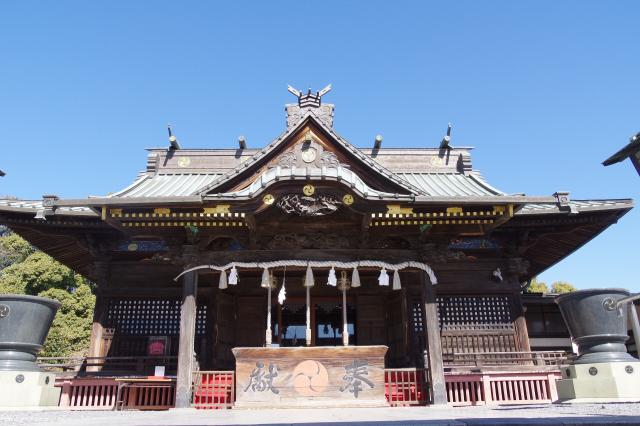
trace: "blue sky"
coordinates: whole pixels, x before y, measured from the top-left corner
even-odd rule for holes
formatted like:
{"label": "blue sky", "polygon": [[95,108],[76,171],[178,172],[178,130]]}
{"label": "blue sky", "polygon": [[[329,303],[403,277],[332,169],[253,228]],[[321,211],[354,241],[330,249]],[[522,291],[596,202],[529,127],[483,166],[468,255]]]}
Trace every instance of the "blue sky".
{"label": "blue sky", "polygon": [[[242,133],[251,147],[263,146],[284,129],[284,104],[293,100],[285,86],[318,89],[331,82],[334,88],[325,100],[336,104],[335,129],[357,146],[370,146],[376,133],[384,135],[384,146],[436,146],[450,121],[454,124],[453,145],[474,146],[473,163],[493,185],[505,191],[548,196],[557,190],[570,190],[573,198],[637,198],[640,179],[629,162],[605,168],[600,163],[640,130],[640,29],[638,25],[639,1],[434,2],[348,1],[299,2],[68,2],[5,1],[0,4],[0,100],[0,168],[8,174],[0,180],[0,193],[34,200],[50,192],[66,198],[108,193],[126,186],[145,165],[145,147],[166,146],[166,123],[171,122],[184,147],[232,147]],[[640,281],[636,272],[639,208],[560,264],[541,275],[544,281],[567,280],[579,287],[620,286],[640,291]]]}

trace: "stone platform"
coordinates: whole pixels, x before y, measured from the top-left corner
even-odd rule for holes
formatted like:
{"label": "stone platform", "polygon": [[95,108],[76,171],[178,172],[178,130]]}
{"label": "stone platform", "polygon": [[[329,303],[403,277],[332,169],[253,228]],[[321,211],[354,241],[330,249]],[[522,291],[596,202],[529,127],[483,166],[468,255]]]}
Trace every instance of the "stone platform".
{"label": "stone platform", "polygon": [[55,379],[55,375],[51,373],[28,371],[23,372],[19,371],[0,371],[0,410],[4,407],[23,407],[46,406],[58,406],[61,389],[54,386]]}
{"label": "stone platform", "polygon": [[558,396],[561,401],[583,402],[640,402],[640,362],[614,362],[608,363],[579,364],[561,367],[562,379],[556,383]]}
{"label": "stone platform", "polygon": [[0,426],[50,425],[55,426],[133,426],[172,425],[192,426],[199,425],[294,425],[298,424],[324,426],[333,425],[346,426],[353,425],[380,426],[384,425],[399,426],[437,425],[462,426],[495,425],[505,426],[516,425],[542,425],[546,426],[561,425],[640,425],[640,404],[539,404],[525,406],[429,407],[395,408],[306,409],[210,410],[180,409],[161,412],[126,411],[122,412],[98,411],[0,411]]}

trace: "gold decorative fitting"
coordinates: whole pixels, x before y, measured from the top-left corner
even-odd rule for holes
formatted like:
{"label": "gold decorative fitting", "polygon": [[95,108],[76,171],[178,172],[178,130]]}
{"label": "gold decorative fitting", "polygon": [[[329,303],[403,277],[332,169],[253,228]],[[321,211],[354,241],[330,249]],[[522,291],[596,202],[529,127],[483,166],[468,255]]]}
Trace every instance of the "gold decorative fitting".
{"label": "gold decorative fitting", "polygon": [[403,207],[399,205],[391,204],[387,206],[387,214],[414,214],[413,207]]}
{"label": "gold decorative fitting", "polygon": [[203,213],[208,214],[229,213],[230,213],[230,208],[231,206],[227,204],[221,204],[213,207],[209,207],[203,208]]}
{"label": "gold decorative fitting", "polygon": [[111,217],[121,217],[123,212],[123,209],[119,208],[114,208],[116,209],[109,209],[109,213]]}
{"label": "gold decorative fitting", "polygon": [[351,286],[351,282],[348,277],[347,275],[347,271],[346,270],[342,270],[340,274],[340,277],[337,282],[337,288],[342,291],[343,290],[349,290]]}
{"label": "gold decorative fitting", "polygon": [[348,206],[353,204],[354,200],[353,196],[350,194],[345,194],[342,199],[343,203]]}
{"label": "gold decorative fitting", "polygon": [[449,214],[459,214],[463,213],[463,209],[460,207],[450,207],[446,209],[446,212]]}
{"label": "gold decorative fitting", "polygon": [[153,213],[155,215],[168,215],[171,213],[171,209],[167,208],[154,208]]}
{"label": "gold decorative fitting", "polygon": [[179,157],[177,162],[179,167],[184,168],[188,167],[191,163],[191,161],[189,157]]}
{"label": "gold decorative fitting", "polygon": [[264,204],[268,205],[272,205],[274,203],[275,199],[273,195],[271,194],[266,194],[263,198],[263,200]]}
{"label": "gold decorative fitting", "polygon": [[303,187],[303,191],[304,195],[309,196],[313,195],[315,192],[315,188],[313,185],[309,184],[308,184]]}

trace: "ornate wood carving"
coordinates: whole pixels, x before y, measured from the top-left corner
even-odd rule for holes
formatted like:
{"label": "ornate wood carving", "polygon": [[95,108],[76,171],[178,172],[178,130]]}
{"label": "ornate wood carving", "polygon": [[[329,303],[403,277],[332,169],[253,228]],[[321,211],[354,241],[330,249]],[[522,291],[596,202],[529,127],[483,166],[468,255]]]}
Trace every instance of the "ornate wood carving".
{"label": "ornate wood carving", "polygon": [[344,203],[332,196],[328,195],[305,196],[298,194],[287,194],[280,198],[276,205],[285,212],[291,214],[293,213],[302,216],[321,216],[330,214],[335,212]]}
{"label": "ornate wood carving", "polygon": [[267,243],[267,248],[273,250],[317,249],[340,249],[349,248],[349,240],[345,237],[337,234],[329,233],[322,233],[300,234],[290,233],[286,234],[276,235],[272,240]]}

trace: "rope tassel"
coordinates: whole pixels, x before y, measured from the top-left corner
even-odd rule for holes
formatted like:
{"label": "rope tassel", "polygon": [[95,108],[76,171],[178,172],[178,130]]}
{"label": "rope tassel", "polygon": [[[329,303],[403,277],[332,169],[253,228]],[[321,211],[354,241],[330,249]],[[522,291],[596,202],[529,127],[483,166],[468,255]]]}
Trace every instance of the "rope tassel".
{"label": "rope tassel", "polygon": [[398,270],[394,270],[393,276],[393,280],[392,289],[395,290],[401,290],[401,283],[399,274]]}
{"label": "rope tassel", "polygon": [[261,287],[264,288],[270,288],[270,279],[269,272],[267,268],[264,268],[263,271],[261,282]]}
{"label": "rope tassel", "polygon": [[313,287],[314,285],[314,277],[313,272],[311,268],[312,267],[308,265],[306,270],[306,274],[304,283],[304,287]]}
{"label": "rope tassel", "polygon": [[387,272],[385,268],[382,268],[382,269],[378,278],[379,284],[381,286],[389,286],[389,277]]}
{"label": "rope tassel", "polygon": [[283,283],[281,288],[278,294],[278,302],[281,306],[283,305],[285,300],[286,300],[286,293],[285,282],[283,279]]}
{"label": "rope tassel", "polygon": [[353,288],[360,287],[361,283],[360,282],[359,272],[357,268],[355,267],[354,267],[352,272],[351,283],[351,287]]}
{"label": "rope tassel", "polygon": [[235,265],[234,265],[231,270],[229,275],[228,282],[229,285],[237,285],[237,284],[239,281],[238,272]]}
{"label": "rope tassel", "polygon": [[226,289],[227,287],[227,275],[225,270],[223,270],[220,272],[219,283],[219,289]]}
{"label": "rope tassel", "polygon": [[329,272],[328,280],[327,284],[330,286],[336,287],[337,285],[337,279],[335,269],[336,268],[332,267]]}

